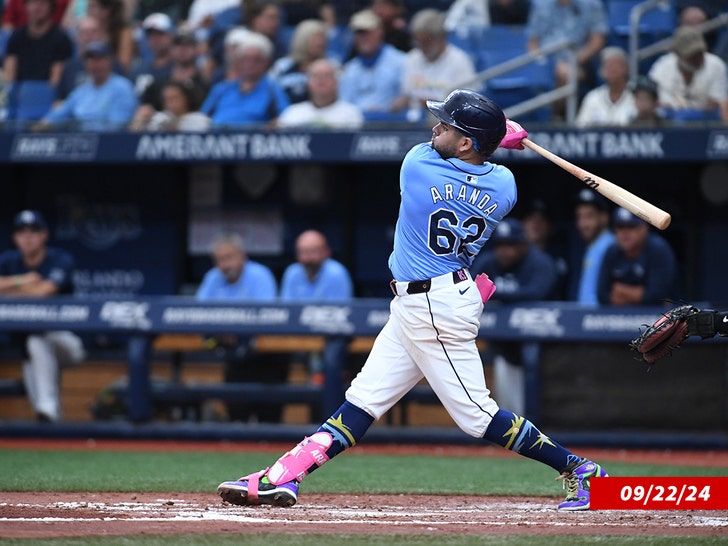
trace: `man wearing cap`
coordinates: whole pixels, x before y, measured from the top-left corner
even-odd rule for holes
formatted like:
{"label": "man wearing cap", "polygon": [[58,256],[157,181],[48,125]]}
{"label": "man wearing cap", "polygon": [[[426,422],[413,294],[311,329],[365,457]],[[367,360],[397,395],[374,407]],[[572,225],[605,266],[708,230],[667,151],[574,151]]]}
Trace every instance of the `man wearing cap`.
{"label": "man wearing cap", "polygon": [[[7,297],[27,297],[40,298],[72,293],[74,261],[70,254],[62,250],[46,246],[49,234],[46,222],[40,212],[32,210],[24,210],[15,217],[13,225],[13,239],[16,249],[6,251],[0,254],[0,295]],[[33,408],[39,421],[44,422],[57,421],[61,415],[59,384],[59,371],[61,367],[78,363],[85,357],[81,340],[73,333],[66,331],[53,331],[27,334],[19,337],[18,341],[22,340],[26,358],[23,364],[23,372],[26,389]]]}
{"label": "man wearing cap", "polygon": [[370,8],[355,13],[350,20],[350,28],[353,32],[356,56],[345,63],[340,80],[339,88],[341,99],[357,106],[366,116],[391,112],[395,99],[401,94],[402,76],[405,58],[405,54],[394,47],[384,42],[384,32],[380,18]]}
{"label": "man wearing cap", "polygon": [[130,70],[130,78],[134,85],[136,96],[141,97],[148,86],[155,81],[166,80],[170,75],[172,64],[172,49],[175,30],[171,17],[163,13],[153,13],[145,18],[142,25],[146,42],[150,53],[149,57],[141,57]]}
{"label": "man wearing cap", "polygon": [[[5,84],[21,84],[25,82],[47,82],[49,89],[49,109],[53,98],[52,89],[60,80],[64,64],[72,55],[72,43],[68,35],[53,22],[54,0],[25,0],[25,6],[27,17],[27,24],[15,30],[8,39],[2,71]],[[18,101],[23,101],[19,86],[15,86]],[[38,101],[37,97],[28,100]],[[15,96],[11,88],[11,97]]]}
{"label": "man wearing cap", "polygon": [[692,110],[702,113],[706,120],[719,116],[724,121],[728,121],[728,73],[725,62],[717,56],[707,51],[707,45],[701,32],[691,26],[681,26],[674,32],[671,52],[660,57],[652,66],[648,75],[657,84],[660,106],[672,111]]}
{"label": "man wearing cap", "polygon": [[618,306],[629,305],[658,305],[674,299],[677,270],[676,258],[670,245],[661,237],[655,233],[651,233],[648,224],[621,206],[613,211],[612,222],[616,240],[606,251],[599,276],[598,285],[598,295],[600,303]]}
{"label": "man wearing cap", "polygon": [[606,250],[614,243],[614,235],[609,229],[609,209],[607,201],[602,196],[590,189],[585,188],[578,193],[575,208],[575,226],[581,243],[574,257],[572,269],[575,273],[571,277],[569,285],[569,299],[585,305],[599,305],[597,288],[599,275]]}
{"label": "man wearing cap", "polygon": [[89,77],[69,95],[67,99],[42,119],[36,126],[35,130],[44,130],[54,126],[67,125],[90,131],[105,131],[121,129],[129,123],[138,104],[131,83],[125,78],[113,72],[113,61],[111,48],[107,42],[93,42],[87,45],[84,55],[84,68]]}
{"label": "man wearing cap", "polygon": [[[498,288],[491,299],[505,303],[540,301],[549,299],[558,279],[556,264],[551,256],[528,241],[521,221],[507,217],[498,224],[490,239],[488,250],[476,257],[471,267],[472,274],[486,273]],[[491,344],[494,375],[498,403],[521,415],[525,413],[525,377],[523,363],[523,351],[528,345],[517,341],[512,342],[495,342]]]}

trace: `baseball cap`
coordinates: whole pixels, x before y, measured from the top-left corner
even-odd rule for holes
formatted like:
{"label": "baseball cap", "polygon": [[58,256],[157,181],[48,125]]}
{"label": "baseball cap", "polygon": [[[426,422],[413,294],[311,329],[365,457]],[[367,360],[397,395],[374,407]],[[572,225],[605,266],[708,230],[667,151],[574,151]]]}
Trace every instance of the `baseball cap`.
{"label": "baseball cap", "polygon": [[592,190],[584,188],[578,194],[576,200],[576,206],[583,204],[588,204],[593,206],[602,212],[606,212],[609,207],[607,200],[599,194]]}
{"label": "baseball cap", "polygon": [[43,216],[39,211],[27,209],[18,213],[15,217],[13,223],[13,231],[26,227],[32,227],[45,230],[47,229],[47,225]]}
{"label": "baseball cap", "polygon": [[365,9],[354,14],[350,19],[349,26],[352,31],[369,31],[381,27],[381,19],[370,9]]}
{"label": "baseball cap", "polygon": [[612,220],[614,226],[635,226],[640,225],[644,223],[641,219],[626,209],[621,207],[619,207],[613,211]]}
{"label": "baseball cap", "polygon": [[145,31],[154,30],[165,33],[174,33],[174,26],[170,17],[164,13],[152,13],[143,20],[142,27]]}
{"label": "baseball cap", "polygon": [[683,57],[689,57],[699,52],[703,52],[707,51],[707,45],[703,37],[702,33],[691,26],[680,26],[673,35],[672,48],[674,52]]}
{"label": "baseball cap", "polygon": [[658,87],[655,81],[647,76],[643,75],[638,78],[632,89],[635,93],[638,91],[647,91],[652,95],[655,100],[658,96]]}
{"label": "baseball cap", "polygon": [[111,56],[112,52],[111,48],[108,43],[101,41],[93,41],[86,45],[84,49],[83,56],[86,57],[92,56],[97,57],[102,57]]}
{"label": "baseball cap", "polygon": [[505,218],[496,227],[489,240],[494,244],[498,244],[503,243],[508,244],[521,243],[527,241],[523,227],[521,222],[516,219],[510,218]]}

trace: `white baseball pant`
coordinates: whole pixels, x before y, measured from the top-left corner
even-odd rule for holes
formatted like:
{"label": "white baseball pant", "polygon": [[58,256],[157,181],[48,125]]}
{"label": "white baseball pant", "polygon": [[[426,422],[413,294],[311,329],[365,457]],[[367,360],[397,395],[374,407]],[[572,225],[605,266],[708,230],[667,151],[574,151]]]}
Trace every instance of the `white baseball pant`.
{"label": "white baseball pant", "polygon": [[23,363],[23,373],[25,386],[31,404],[36,414],[43,414],[53,421],[60,419],[61,415],[60,392],[60,369],[66,367],[77,364],[85,358],[85,351],[81,339],[70,331],[53,331],[40,334],[32,334],[27,337],[26,344],[28,360]]}
{"label": "white baseball pant", "polygon": [[407,294],[408,283],[396,282],[396,294],[390,305],[390,317],[375,341],[372,350],[363,367],[346,392],[346,400],[378,419],[385,413],[424,377],[458,426],[470,436],[482,437],[498,408],[486,386],[483,366],[476,343],[483,304],[478,290],[468,273],[465,281],[455,283],[452,272],[432,279],[429,292]]}

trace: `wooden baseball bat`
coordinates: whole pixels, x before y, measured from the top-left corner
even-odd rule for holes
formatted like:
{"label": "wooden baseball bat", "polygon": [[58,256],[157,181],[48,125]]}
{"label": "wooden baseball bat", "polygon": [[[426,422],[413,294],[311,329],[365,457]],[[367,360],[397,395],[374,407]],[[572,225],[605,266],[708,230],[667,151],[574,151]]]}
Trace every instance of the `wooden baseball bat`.
{"label": "wooden baseball bat", "polygon": [[571,163],[526,138],[521,141],[525,146],[559,166],[611,201],[628,210],[645,221],[661,230],[665,229],[670,225],[671,219],[670,214],[619,186],[609,181]]}

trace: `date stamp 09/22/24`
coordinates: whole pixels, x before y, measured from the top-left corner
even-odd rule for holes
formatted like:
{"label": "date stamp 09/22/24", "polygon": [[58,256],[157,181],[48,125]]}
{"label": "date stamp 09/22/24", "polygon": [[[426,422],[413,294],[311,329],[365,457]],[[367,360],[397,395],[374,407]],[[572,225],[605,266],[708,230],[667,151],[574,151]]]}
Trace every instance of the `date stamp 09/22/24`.
{"label": "date stamp 09/22/24", "polygon": [[728,510],[728,477],[702,476],[692,477],[614,477],[594,478],[590,480],[591,497],[590,510]]}

